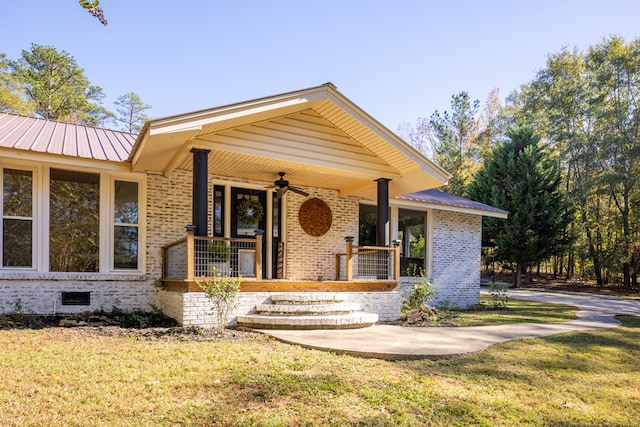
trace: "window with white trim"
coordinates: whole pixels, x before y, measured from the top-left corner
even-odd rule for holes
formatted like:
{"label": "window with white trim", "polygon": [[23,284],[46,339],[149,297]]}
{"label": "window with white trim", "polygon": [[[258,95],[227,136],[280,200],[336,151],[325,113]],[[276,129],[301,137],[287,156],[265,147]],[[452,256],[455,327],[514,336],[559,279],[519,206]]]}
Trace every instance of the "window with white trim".
{"label": "window with white trim", "polygon": [[115,180],[114,185],[113,235],[113,263],[112,268],[115,270],[123,269],[138,270],[139,246],[139,223],[138,219],[139,209],[138,201],[139,197],[139,186],[138,182]]}
{"label": "window with white trim", "polygon": [[31,270],[40,272],[89,273],[125,273],[139,272],[144,269],[144,243],[145,205],[139,202],[145,197],[145,176],[125,173],[51,167],[33,162],[18,162],[0,165],[0,185],[4,194],[0,206],[0,270]]}
{"label": "window with white trim", "polygon": [[57,272],[99,272],[100,238],[100,174],[50,168],[49,194],[49,270]]}
{"label": "window with white trim", "polygon": [[2,267],[12,267],[33,268],[33,262],[34,222],[33,171],[10,168],[2,168],[2,185],[3,189],[2,212]]}

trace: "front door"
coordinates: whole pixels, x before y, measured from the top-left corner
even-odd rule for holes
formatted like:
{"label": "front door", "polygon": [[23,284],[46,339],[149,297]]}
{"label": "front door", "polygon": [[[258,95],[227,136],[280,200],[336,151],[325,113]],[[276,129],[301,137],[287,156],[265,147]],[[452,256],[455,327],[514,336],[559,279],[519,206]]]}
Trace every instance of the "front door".
{"label": "front door", "polygon": [[[254,238],[256,230],[266,230],[267,218],[267,205],[266,200],[267,192],[263,190],[246,189],[242,188],[232,187],[231,192],[230,221],[231,219],[231,238]],[[242,249],[238,249],[238,265],[232,267],[241,274],[248,268],[244,261]],[[263,250],[262,257],[264,266],[266,258],[266,242],[263,242]],[[263,267],[263,276],[267,272]]]}

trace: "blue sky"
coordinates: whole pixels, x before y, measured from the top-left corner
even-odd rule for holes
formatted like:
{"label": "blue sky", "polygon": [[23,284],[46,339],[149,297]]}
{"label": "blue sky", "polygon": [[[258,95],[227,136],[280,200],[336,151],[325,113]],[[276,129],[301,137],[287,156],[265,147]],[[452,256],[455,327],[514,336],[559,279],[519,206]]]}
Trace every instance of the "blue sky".
{"label": "blue sky", "polygon": [[491,89],[498,86],[502,97],[533,78],[537,70],[544,66],[547,55],[565,47],[585,49],[610,35],[621,35],[628,41],[640,37],[640,2],[632,0],[431,1],[325,0],[170,1],[166,0],[100,0],[109,24],[105,27],[78,6],[78,0],[3,0],[0,14],[1,50],[14,60],[33,43],[52,46],[73,56],[93,84],[101,86],[107,96],[103,104],[111,110],[116,97],[129,91],[137,92],[153,108],[149,113],[156,118],[333,82],[343,94],[395,132],[399,124],[430,116],[433,111],[449,109],[451,95],[464,90],[483,103]]}

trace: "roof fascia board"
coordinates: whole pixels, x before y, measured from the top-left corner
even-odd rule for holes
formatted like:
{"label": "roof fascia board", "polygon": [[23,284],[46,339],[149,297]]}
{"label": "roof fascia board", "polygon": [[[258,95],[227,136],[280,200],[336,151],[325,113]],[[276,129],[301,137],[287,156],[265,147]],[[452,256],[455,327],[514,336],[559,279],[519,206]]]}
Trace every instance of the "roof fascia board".
{"label": "roof fascia board", "polygon": [[450,205],[445,205],[434,203],[414,201],[407,201],[396,198],[390,201],[390,204],[399,206],[400,207],[410,207],[424,209],[430,209],[477,215],[506,219],[508,218],[508,212],[498,212],[481,209],[467,208]]}

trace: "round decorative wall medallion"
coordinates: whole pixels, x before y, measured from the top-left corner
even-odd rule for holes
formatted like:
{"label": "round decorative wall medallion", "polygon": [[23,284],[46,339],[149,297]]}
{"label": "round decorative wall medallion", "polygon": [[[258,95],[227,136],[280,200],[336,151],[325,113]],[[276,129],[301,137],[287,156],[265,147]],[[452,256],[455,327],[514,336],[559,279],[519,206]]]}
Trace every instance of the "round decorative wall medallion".
{"label": "round decorative wall medallion", "polygon": [[331,210],[325,202],[318,198],[312,198],[305,201],[301,206],[299,210],[299,221],[302,228],[309,235],[317,237],[325,234],[330,228],[332,224],[332,215]]}

